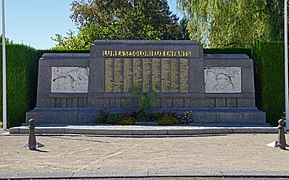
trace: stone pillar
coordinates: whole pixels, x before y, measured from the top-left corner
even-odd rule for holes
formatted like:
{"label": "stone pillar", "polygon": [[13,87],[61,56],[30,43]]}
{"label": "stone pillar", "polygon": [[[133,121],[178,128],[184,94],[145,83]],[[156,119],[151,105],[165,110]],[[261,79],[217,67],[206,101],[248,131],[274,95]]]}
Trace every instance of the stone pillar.
{"label": "stone pillar", "polygon": [[281,118],[278,122],[279,126],[278,124],[278,140],[279,144],[278,144],[281,149],[286,149],[286,144],[285,133],[284,124],[284,120],[282,119]]}
{"label": "stone pillar", "polygon": [[30,119],[29,122],[29,138],[28,143],[30,151],[31,150],[36,150],[36,144],[35,129],[35,121],[34,119]]}

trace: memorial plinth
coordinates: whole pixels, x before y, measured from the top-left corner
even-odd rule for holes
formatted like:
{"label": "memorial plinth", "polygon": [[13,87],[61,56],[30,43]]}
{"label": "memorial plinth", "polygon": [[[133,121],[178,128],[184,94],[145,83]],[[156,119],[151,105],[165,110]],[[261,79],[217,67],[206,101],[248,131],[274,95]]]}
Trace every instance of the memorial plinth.
{"label": "memorial plinth", "polygon": [[203,49],[199,42],[195,41],[118,41],[100,40],[91,45],[91,54],[44,54],[39,63],[39,72],[37,104],[34,110],[27,112],[27,120],[33,118],[39,124],[80,124],[96,122],[100,110],[105,108],[113,112],[136,111],[139,105],[137,98],[132,92],[133,87],[138,87],[144,92],[159,92],[158,97],[154,100],[153,111],[173,111],[179,113],[189,110],[193,112],[194,122],[217,123],[265,124],[265,113],[259,110],[255,106],[253,63],[246,54],[203,54]]}

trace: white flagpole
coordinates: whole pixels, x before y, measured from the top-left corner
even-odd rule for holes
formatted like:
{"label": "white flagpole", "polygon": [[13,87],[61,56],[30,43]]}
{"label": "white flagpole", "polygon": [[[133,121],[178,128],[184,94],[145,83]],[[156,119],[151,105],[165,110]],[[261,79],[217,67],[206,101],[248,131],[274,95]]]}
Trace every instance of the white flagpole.
{"label": "white flagpole", "polygon": [[3,129],[6,130],[7,128],[7,100],[6,83],[6,49],[5,32],[5,21],[4,0],[2,0],[2,54],[3,58],[2,63],[2,71],[3,77],[2,81],[3,91],[3,125]]}
{"label": "white flagpole", "polygon": [[285,46],[284,44],[285,58],[285,102],[286,120],[286,129],[288,132],[289,128],[289,112],[288,95],[288,19],[287,4],[287,0],[284,0],[284,40]]}

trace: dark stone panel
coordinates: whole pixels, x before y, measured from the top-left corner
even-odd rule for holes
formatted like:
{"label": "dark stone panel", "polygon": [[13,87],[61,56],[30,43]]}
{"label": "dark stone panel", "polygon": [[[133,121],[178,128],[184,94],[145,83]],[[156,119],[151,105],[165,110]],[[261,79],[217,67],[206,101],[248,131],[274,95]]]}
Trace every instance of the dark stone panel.
{"label": "dark stone panel", "polygon": [[184,108],[184,99],[178,98],[174,98],[173,101],[173,108]]}
{"label": "dark stone panel", "polygon": [[71,108],[73,107],[73,99],[71,98],[66,98],[66,107]]}
{"label": "dark stone panel", "polygon": [[226,107],[226,103],[227,105],[226,100],[227,99],[222,99],[218,98],[214,101],[216,101],[216,107],[218,108],[222,108]]}
{"label": "dark stone panel", "polygon": [[238,107],[241,108],[252,108],[256,107],[255,104],[255,99],[238,99]]}
{"label": "dark stone panel", "polygon": [[164,99],[163,97],[162,102],[162,108],[172,108],[173,107],[173,103],[172,98],[168,98]]}
{"label": "dark stone panel", "polygon": [[235,98],[227,98],[227,107],[230,108],[237,108],[237,99]]}
{"label": "dark stone panel", "polygon": [[77,98],[77,107],[82,108],[84,107],[84,98]]}
{"label": "dark stone panel", "polygon": [[116,99],[112,98],[108,99],[110,100],[110,106],[108,107],[112,108],[116,108]]}

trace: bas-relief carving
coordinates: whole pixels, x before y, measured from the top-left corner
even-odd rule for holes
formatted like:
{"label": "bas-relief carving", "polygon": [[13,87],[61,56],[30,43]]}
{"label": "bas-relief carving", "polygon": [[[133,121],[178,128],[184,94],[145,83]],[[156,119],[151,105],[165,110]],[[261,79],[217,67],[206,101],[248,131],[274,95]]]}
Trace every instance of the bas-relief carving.
{"label": "bas-relief carving", "polygon": [[51,91],[53,93],[86,93],[88,92],[88,88],[89,68],[87,67],[52,67]]}
{"label": "bas-relief carving", "polygon": [[241,93],[241,67],[207,67],[209,68],[205,68],[204,72],[205,76],[205,92],[208,93]]}

